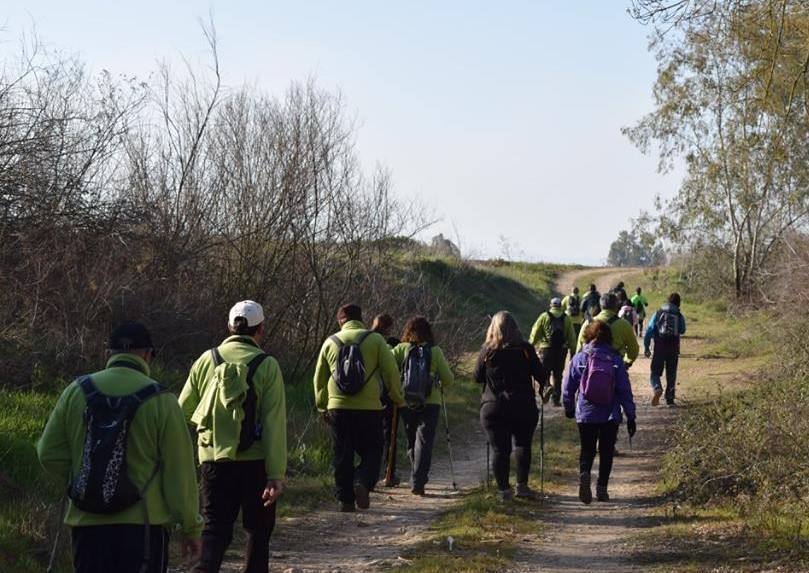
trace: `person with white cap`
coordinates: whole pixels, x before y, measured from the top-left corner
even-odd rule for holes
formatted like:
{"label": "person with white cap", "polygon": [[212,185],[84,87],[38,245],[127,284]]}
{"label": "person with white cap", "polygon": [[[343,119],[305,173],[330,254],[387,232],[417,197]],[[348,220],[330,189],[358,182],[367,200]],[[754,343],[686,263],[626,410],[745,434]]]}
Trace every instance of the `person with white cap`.
{"label": "person with white cap", "polygon": [[196,427],[201,479],[201,509],[204,520],[201,560],[192,571],[214,573],[219,571],[226,551],[232,540],[234,523],[241,508],[243,526],[247,534],[244,573],[267,573],[269,568],[269,543],[276,519],[276,502],[283,490],[287,459],[286,410],[283,380],[278,362],[264,352],[259,345],[264,334],[264,311],[259,303],[247,300],[236,303],[230,310],[228,324],[230,335],[218,346],[202,354],[193,365],[179,399],[187,420]]}
{"label": "person with white cap", "polygon": [[551,299],[548,311],[542,313],[537,319],[533,326],[529,339],[530,344],[538,347],[540,359],[544,369],[543,387],[548,386],[551,375],[553,378],[553,400],[554,406],[561,407],[561,396],[563,372],[568,351],[571,355],[575,352],[576,344],[576,336],[571,317],[563,312],[561,298],[555,297]]}

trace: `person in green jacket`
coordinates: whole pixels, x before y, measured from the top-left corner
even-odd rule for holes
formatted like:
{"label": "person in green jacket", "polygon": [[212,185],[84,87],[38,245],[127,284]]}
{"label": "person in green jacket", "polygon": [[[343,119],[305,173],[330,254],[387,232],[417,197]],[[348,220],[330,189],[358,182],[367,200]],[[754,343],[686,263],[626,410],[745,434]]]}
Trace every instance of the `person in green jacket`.
{"label": "person in green jacket", "polygon": [[[276,502],[283,490],[287,459],[286,410],[283,379],[278,362],[264,353],[259,345],[264,335],[265,312],[259,303],[248,300],[236,303],[229,312],[228,327],[230,334],[219,346],[203,353],[192,366],[179,400],[187,421],[196,427],[200,465],[202,509],[205,523],[202,535],[202,556],[194,570],[198,573],[215,573],[219,570],[226,551],[232,540],[234,523],[240,510],[247,537],[244,571],[248,573],[267,573],[269,566],[269,543],[276,519]],[[252,381],[252,397],[248,387]]]}
{"label": "person in green jacket", "polygon": [[[612,335],[612,346],[622,356],[627,367],[631,366],[638,357],[640,349],[631,324],[627,321],[618,318],[619,304],[618,296],[613,293],[608,293],[601,296],[600,305],[602,310],[594,319],[609,323]],[[577,352],[581,351],[584,345],[583,328],[577,343]]]}
{"label": "person in green jacket", "polygon": [[578,338],[584,319],[582,308],[582,300],[579,294],[579,288],[575,285],[571,293],[563,298],[561,303],[563,311],[571,318],[576,338]]}
{"label": "person in green jacket", "polygon": [[631,299],[631,305],[635,308],[638,318],[635,330],[636,337],[640,337],[644,336],[644,331],[643,324],[647,313],[646,310],[649,304],[647,298],[642,293],[642,287],[636,287],[636,294]]}
{"label": "person in green jacket", "polygon": [[548,386],[551,375],[553,378],[553,405],[561,408],[561,394],[563,374],[567,353],[574,353],[576,346],[576,336],[571,317],[562,312],[562,301],[556,297],[551,300],[549,310],[540,314],[534,324],[528,341],[539,349],[539,355],[543,368],[545,378],[542,382],[543,387]]}
{"label": "person in green jacket", "polygon": [[[156,382],[149,377],[154,350],[149,330],[138,322],[127,322],[117,327],[108,338],[109,359],[105,369],[80,378],[67,386],[60,396],[37,445],[37,454],[44,469],[70,487],[71,493],[64,522],[71,527],[74,569],[78,572],[141,573],[145,559],[148,573],[164,573],[168,568],[168,526],[179,525],[182,555],[196,560],[200,550],[199,536],[202,529],[192,446],[182,412],[173,394],[161,392]],[[107,479],[96,488],[89,486],[88,460],[94,460],[85,442],[89,422],[85,418],[86,411],[92,418],[99,396],[108,404],[122,404],[129,397],[151,390],[152,397],[138,402],[126,434],[126,446],[122,453],[126,459],[125,475],[140,494],[141,499],[128,507],[112,513],[94,513],[76,507],[95,495],[104,500],[106,493]],[[73,491],[82,491],[79,501],[74,501]],[[108,469],[110,460],[99,462]]]}
{"label": "person in green jacket", "polygon": [[423,403],[412,403],[400,411],[404,422],[408,446],[408,456],[411,462],[411,492],[416,495],[425,495],[425,486],[428,481],[434,441],[440,413],[443,387],[453,383],[454,377],[441,348],[436,346],[430,322],[424,316],[415,316],[407,321],[402,336],[402,342],[394,348],[393,353],[403,378],[403,386],[408,376],[414,378],[419,369],[419,364],[429,364],[427,371],[433,384],[431,391]]}
{"label": "person in green jacket", "polygon": [[[317,360],[313,383],[316,406],[333,431],[335,494],[342,512],[353,512],[356,508],[367,509],[370,504],[369,492],[373,490],[380,472],[383,446],[381,389],[384,385],[393,404],[399,407],[404,406],[399,380],[399,372],[391,349],[382,335],[366,329],[362,321],[362,310],[358,305],[348,304],[339,308],[336,317],[341,330],[324,341]],[[336,381],[338,360],[343,350],[351,354],[358,345],[366,377],[357,393],[347,394],[341,391]],[[355,453],[360,457],[359,467],[354,467]]]}

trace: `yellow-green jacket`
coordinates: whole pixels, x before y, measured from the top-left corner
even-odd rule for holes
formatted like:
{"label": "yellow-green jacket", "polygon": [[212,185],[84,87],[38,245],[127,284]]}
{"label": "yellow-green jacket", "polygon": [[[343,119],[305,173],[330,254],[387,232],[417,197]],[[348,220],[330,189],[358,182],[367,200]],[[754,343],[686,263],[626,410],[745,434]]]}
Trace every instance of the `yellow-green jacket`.
{"label": "yellow-green jacket", "polygon": [[575,295],[571,293],[563,298],[561,302],[563,312],[567,314],[569,302],[574,296],[579,298],[579,311],[578,315],[574,316],[569,315],[573,324],[578,326],[584,322],[584,314],[581,308],[581,303],[582,299],[581,295]]}
{"label": "yellow-green jacket", "polygon": [[[364,366],[370,377],[360,392],[352,396],[341,394],[333,377],[339,352],[338,345],[328,338],[323,344],[317,362],[313,381],[316,407],[321,411],[336,409],[369,410],[382,410],[383,406],[380,399],[382,386],[387,388],[391,401],[398,406],[404,406],[404,401],[402,396],[398,369],[391,349],[381,334],[372,331],[363,341],[360,346]],[[350,344],[358,339],[367,329],[361,321],[353,320],[345,322],[337,335],[344,344]]]}
{"label": "yellow-green jacket", "polygon": [[[546,312],[541,313],[533,325],[529,339],[529,343],[542,349],[550,348],[551,322],[548,312],[557,318],[563,315],[563,311],[558,308],[553,308]],[[576,347],[576,336],[570,316],[564,315],[564,331],[566,344],[570,352],[574,352]]]}
{"label": "yellow-green jacket", "polygon": [[[621,319],[613,320],[610,326],[612,337],[612,347],[624,358],[624,362],[629,366],[636,360],[639,354],[639,346],[632,326],[628,321]],[[611,318],[618,316],[615,312],[608,310],[603,310],[593,319],[605,322],[609,322]],[[582,328],[578,339],[577,352],[581,351],[584,345],[584,340],[585,328]]]}
{"label": "yellow-green jacket", "polygon": [[[144,494],[149,521],[153,525],[179,524],[185,536],[199,537],[202,527],[202,519],[199,513],[198,493],[192,446],[182,412],[173,393],[162,393],[147,400],[137,409],[128,434],[127,453],[127,475],[135,486],[142,489],[151,477],[159,462],[160,468]],[[61,394],[37,445],[38,456],[43,468],[66,484],[80,469],[86,431],[84,416],[86,401],[83,391],[74,381]],[[107,369],[91,374],[92,381],[101,393],[116,397],[132,394],[154,382],[149,376],[149,366],[142,358],[130,354],[116,354],[107,362]],[[143,501],[115,514],[97,514],[81,511],[70,503],[64,520],[67,525],[75,527],[116,524],[144,524]],[[109,367],[114,362],[126,362],[138,369],[118,366]]]}
{"label": "yellow-green jacket", "polygon": [[[235,454],[235,461],[264,460],[268,479],[280,480],[285,477],[287,461],[286,407],[283,379],[278,362],[272,357],[267,357],[256,370],[253,380],[256,397],[256,420],[262,425],[261,438],[245,450]],[[194,363],[179,398],[186,420],[190,423],[203,397],[210,396],[209,390],[215,365],[210,351],[206,351]],[[199,462],[211,462],[230,458],[227,453],[238,445],[240,425],[235,427],[231,424],[221,424],[225,430],[224,435],[219,435],[212,439],[205,438],[200,434],[197,445]],[[224,362],[246,364],[262,351],[250,336],[236,336],[227,337],[218,348]]]}
{"label": "yellow-green jacket", "polygon": [[[451,385],[454,381],[454,376],[444,355],[442,350],[437,346],[430,347],[430,373],[434,379],[443,386]],[[402,342],[393,349],[393,353],[400,371],[402,370],[405,361],[412,344],[407,342]],[[425,402],[426,404],[441,405],[441,391],[435,386]]]}

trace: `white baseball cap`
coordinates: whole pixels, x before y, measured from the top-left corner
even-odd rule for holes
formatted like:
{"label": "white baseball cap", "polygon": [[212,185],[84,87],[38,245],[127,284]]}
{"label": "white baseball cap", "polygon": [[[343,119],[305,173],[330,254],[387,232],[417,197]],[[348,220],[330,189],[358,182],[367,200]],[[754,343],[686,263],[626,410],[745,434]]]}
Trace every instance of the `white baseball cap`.
{"label": "white baseball cap", "polygon": [[229,324],[231,327],[235,326],[235,318],[242,317],[247,320],[247,327],[253,327],[262,323],[265,319],[263,309],[259,303],[249,300],[237,302],[230,310],[229,315]]}

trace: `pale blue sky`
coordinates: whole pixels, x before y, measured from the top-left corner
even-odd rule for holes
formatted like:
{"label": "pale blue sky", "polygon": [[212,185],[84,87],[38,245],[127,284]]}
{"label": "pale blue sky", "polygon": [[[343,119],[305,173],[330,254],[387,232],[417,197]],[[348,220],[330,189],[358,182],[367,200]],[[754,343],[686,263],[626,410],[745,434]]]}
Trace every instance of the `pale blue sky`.
{"label": "pale blue sky", "polygon": [[501,256],[500,235],[512,244],[512,255],[532,260],[598,263],[605,258],[610,242],[640,208],[651,208],[655,194],[672,195],[678,177],[657,175],[655,158],[644,157],[619,132],[650,109],[656,61],[647,51],[647,30],[625,14],[629,0],[454,2],[293,1],[149,0],[114,2],[98,0],[4,0],[5,31],[0,53],[11,54],[21,33],[35,27],[39,38],[52,46],[81,56],[91,69],[146,76],[160,59],[175,60],[181,53],[195,60],[206,52],[197,21],[212,11],[219,36],[221,66],[228,86],[249,82],[280,94],[290,81],[315,76],[322,87],[342,90],[349,109],[360,120],[359,151],[369,167],[378,162],[391,169],[396,193],[421,198],[442,220],[427,234],[459,235],[465,253],[477,256]]}

